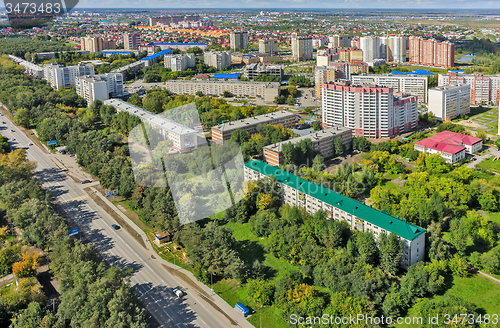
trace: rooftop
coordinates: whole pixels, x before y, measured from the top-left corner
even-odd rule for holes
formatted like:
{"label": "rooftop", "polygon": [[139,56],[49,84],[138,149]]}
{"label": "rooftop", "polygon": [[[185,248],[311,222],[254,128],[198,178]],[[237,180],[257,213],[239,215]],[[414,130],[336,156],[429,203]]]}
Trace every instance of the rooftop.
{"label": "rooftop", "polygon": [[471,146],[478,143],[483,139],[475,137],[449,131],[443,131],[431,137],[423,140],[428,139],[439,142],[452,145],[466,145]]}
{"label": "rooftop", "polygon": [[105,104],[110,105],[116,108],[117,110],[124,111],[130,114],[138,117],[146,123],[166,131],[172,132],[178,135],[185,135],[194,133],[198,132],[181,124],[166,118],[160,115],[155,114],[138,107],[131,104],[118,99],[110,99],[104,101]]}
{"label": "rooftop", "polygon": [[467,88],[471,89],[470,88],[470,85],[466,84],[455,85],[453,84],[446,84],[448,85],[439,86],[429,89],[429,93],[431,91],[448,91],[456,89]]}
{"label": "rooftop", "polygon": [[230,130],[234,130],[239,129],[251,124],[253,125],[262,123],[266,123],[272,120],[280,118],[284,118],[290,116],[295,117],[295,114],[287,111],[281,110],[283,111],[278,111],[266,114],[251,117],[235,121],[220,124],[211,128],[220,131]]}
{"label": "rooftop", "polygon": [[415,145],[416,145],[427,148],[432,149],[445,153],[449,154],[453,154],[453,155],[461,152],[465,150],[466,148],[462,146],[448,144],[441,142],[433,140],[432,141],[430,137],[426,139],[422,140],[415,143]]}
{"label": "rooftop", "polygon": [[296,189],[359,218],[390,232],[394,232],[401,237],[411,241],[426,231],[426,230],[390,215],[384,211],[380,211],[350,198],[344,196],[321,185],[316,184],[289,173],[277,167],[269,165],[261,161],[255,160],[251,160],[244,165],[267,176],[275,176],[277,181]]}
{"label": "rooftop", "polygon": [[265,148],[277,152],[281,152],[283,144],[288,143],[296,144],[303,140],[308,139],[312,139],[312,141],[315,141],[340,134],[352,130],[342,126],[337,126],[335,127],[331,127],[327,129],[321,130],[323,131],[312,132],[309,134],[304,135],[291,139],[280,142],[275,144],[271,144],[264,147]]}
{"label": "rooftop", "polygon": [[160,57],[172,51],[171,49],[166,49],[152,55],[142,58],[141,61],[145,61]]}
{"label": "rooftop", "polygon": [[156,43],[155,42],[147,44],[150,45],[191,45],[195,46],[199,45],[206,46],[209,44],[205,43],[166,43],[160,42]]}

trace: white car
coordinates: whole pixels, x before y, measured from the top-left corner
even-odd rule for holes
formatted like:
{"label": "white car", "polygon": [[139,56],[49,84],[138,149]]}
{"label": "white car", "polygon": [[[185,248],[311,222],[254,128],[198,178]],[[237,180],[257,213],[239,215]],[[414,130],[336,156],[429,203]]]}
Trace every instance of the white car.
{"label": "white car", "polygon": [[185,293],[181,290],[177,288],[174,288],[172,292],[179,298],[183,296],[184,294]]}

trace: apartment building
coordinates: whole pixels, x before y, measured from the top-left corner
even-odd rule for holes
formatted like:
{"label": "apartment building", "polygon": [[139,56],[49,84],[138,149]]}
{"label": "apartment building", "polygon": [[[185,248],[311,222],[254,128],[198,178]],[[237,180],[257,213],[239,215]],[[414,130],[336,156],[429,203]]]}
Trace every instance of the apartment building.
{"label": "apartment building", "polygon": [[454,66],[454,44],[447,41],[443,42],[439,42],[433,39],[425,39],[418,37],[409,37],[409,60],[410,64],[425,65],[429,66],[449,68]]}
{"label": "apartment building", "polygon": [[287,204],[304,208],[309,214],[314,215],[319,209],[328,212],[328,220],[344,221],[353,230],[372,233],[377,242],[380,235],[384,234],[396,233],[403,244],[403,253],[400,260],[399,265],[405,269],[425,259],[425,234],[426,230],[383,212],[340,194],[327,188],[304,179],[258,160],[251,160],[244,166],[244,173],[245,181],[256,181],[273,176],[275,177],[279,189],[281,202]]}
{"label": "apartment building", "polygon": [[376,59],[382,58],[380,52],[380,37],[374,36],[368,36],[366,37],[361,37],[360,40],[360,47],[358,47],[362,50],[363,56],[363,61],[366,62],[372,62]]}
{"label": "apartment building", "polygon": [[344,72],[338,69],[334,66],[315,66],[315,92],[316,98],[321,99],[322,93],[322,85],[326,83],[334,82],[342,76],[344,76]]}
{"label": "apartment building", "polygon": [[259,53],[263,54],[267,54],[271,56],[279,54],[278,53],[278,43],[276,39],[263,39],[259,40]]}
{"label": "apartment building", "polygon": [[345,62],[350,62],[359,61],[359,62],[363,61],[363,52],[361,49],[355,48],[346,48],[344,49],[339,49],[338,52],[339,56],[339,60]]}
{"label": "apartment building", "polygon": [[105,50],[110,49],[116,49],[116,42],[112,40],[108,40],[98,36],[88,36],[86,37],[82,37],[81,40],[81,50],[85,51],[96,52]]}
{"label": "apartment building", "polygon": [[466,74],[462,71],[451,71],[446,74],[438,74],[438,86],[442,86],[450,84],[465,84],[470,85],[470,99],[471,103],[478,104],[484,103],[488,104],[492,103],[494,104],[499,103],[500,95],[500,74],[496,75],[484,75],[479,72],[472,74]]}
{"label": "apartment building", "polygon": [[132,32],[130,33],[124,33],[123,35],[124,49],[127,50],[137,50],[141,44],[141,34]]}
{"label": "apartment building", "polygon": [[85,76],[95,76],[94,70],[95,72],[94,65],[90,64],[77,64],[79,65],[65,67],[56,63],[50,63],[43,66],[45,78],[52,88],[59,90],[60,89],[66,89],[70,88],[75,87],[75,81],[76,77]]}
{"label": "apartment building", "polygon": [[347,48],[351,47],[351,38],[348,36],[334,35],[328,37],[328,48],[344,47]]}
{"label": "apartment building", "polygon": [[236,96],[240,96],[263,97],[266,102],[272,102],[276,96],[279,96],[281,91],[279,82],[259,82],[231,80],[203,81],[181,80],[170,80],[165,82],[165,88],[174,94],[196,94],[196,92],[201,91],[205,95],[221,95],[227,90]]}
{"label": "apartment building", "polygon": [[204,63],[209,66],[216,68],[216,70],[220,70],[226,67],[231,65],[231,52],[227,51],[212,51],[208,52],[204,52]]}
{"label": "apartment building", "polygon": [[135,74],[136,72],[145,67],[145,62],[140,60],[135,62],[134,62],[125,66],[117,68],[117,69],[111,71],[110,73],[117,73],[121,74],[125,77],[126,73],[130,71],[130,72]]}
{"label": "apartment building", "polygon": [[75,78],[75,84],[76,92],[78,95],[86,100],[88,105],[92,104],[95,100],[99,100],[103,101],[108,99],[111,97],[121,97],[124,95],[123,82],[123,75],[118,73],[109,73],[105,74],[90,76],[79,76]]}
{"label": "apartment building", "polygon": [[296,33],[292,33],[291,37],[292,55],[294,61],[304,61],[313,60],[313,50],[312,37],[309,36],[299,35]]}
{"label": "apartment building", "polygon": [[248,49],[248,32],[244,31],[234,31],[230,32],[230,46],[232,51],[236,51],[236,52],[244,49]]}
{"label": "apartment building", "polygon": [[417,126],[418,118],[418,102],[416,96],[411,96],[395,93],[393,88],[381,87],[374,85],[363,85],[351,86],[348,80],[344,83],[338,83],[334,84],[330,83],[323,84],[322,91],[322,100],[323,128],[340,125],[353,130],[356,136],[363,136],[373,138],[388,138],[413,129]]}
{"label": "apartment building", "polygon": [[389,36],[387,43],[387,60],[396,63],[402,63],[406,62],[407,36]]}
{"label": "apartment building", "polygon": [[309,134],[266,146],[263,149],[264,160],[270,165],[275,166],[283,165],[283,156],[282,149],[284,144],[298,144],[301,140],[309,139],[312,141],[313,149],[321,154],[324,159],[335,155],[335,147],[334,143],[336,138],[341,138],[344,149],[350,149],[352,144],[352,130],[341,126],[335,126]]}
{"label": "apartment building", "polygon": [[164,55],[164,67],[169,68],[173,71],[184,71],[189,68],[192,68],[196,66],[195,58],[196,58],[194,53],[188,54],[175,54],[169,53]]}
{"label": "apartment building", "polygon": [[243,70],[243,77],[253,79],[259,75],[274,76],[278,76],[282,80],[284,76],[284,70],[283,66],[279,65],[267,65],[263,63],[254,63],[245,66]]}
{"label": "apartment building", "polygon": [[428,111],[433,113],[437,119],[441,121],[446,120],[450,120],[461,115],[470,113],[470,85],[466,84],[456,85],[451,85],[440,86],[429,89]]}
{"label": "apartment building", "polygon": [[261,124],[270,125],[282,125],[288,128],[295,126],[297,119],[294,113],[283,110],[261,115],[251,117],[235,121],[219,124],[216,126],[212,127],[212,141],[222,144],[225,141],[231,138],[231,135],[233,131],[241,129],[246,130],[249,134],[253,134],[257,132],[257,125]]}
{"label": "apartment building", "polygon": [[171,16],[155,17],[150,17],[149,20],[150,26],[155,26],[159,24],[166,25],[168,26],[172,24],[178,23],[184,21],[188,22],[201,20],[199,19],[201,18],[197,15],[175,15]]}
{"label": "apartment building", "polygon": [[45,77],[43,68],[33,63],[27,61],[18,57],[11,55],[9,55],[10,58],[19,65],[25,68],[25,74],[30,76],[36,79],[42,79]]}
{"label": "apartment building", "polygon": [[144,123],[148,124],[157,130],[164,138],[172,141],[172,148],[178,151],[186,151],[198,147],[198,136],[197,131],[178,123],[163,116],[155,114],[121,100],[117,99],[104,100],[104,104],[113,106],[116,109],[117,113],[122,111],[134,116],[139,117]]}
{"label": "apartment building", "polygon": [[390,74],[369,74],[352,75],[350,78],[351,84],[355,85],[368,84],[375,84],[382,87],[393,88],[395,92],[403,93],[417,96],[419,101],[422,102],[427,103],[428,91],[428,80],[427,76],[422,76],[414,74],[397,75],[388,73]]}

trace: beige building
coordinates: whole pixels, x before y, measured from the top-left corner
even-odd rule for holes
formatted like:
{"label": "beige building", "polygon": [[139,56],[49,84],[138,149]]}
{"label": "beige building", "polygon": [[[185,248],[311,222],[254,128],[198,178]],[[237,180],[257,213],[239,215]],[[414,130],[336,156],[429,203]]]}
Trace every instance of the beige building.
{"label": "beige building", "polygon": [[335,82],[338,77],[339,73],[337,73],[337,68],[333,66],[316,66],[315,71],[315,89],[316,97],[317,99],[321,99],[322,93],[322,89],[321,91],[322,86],[324,83]]}
{"label": "beige building", "polygon": [[257,160],[251,160],[244,166],[244,175],[245,181],[255,181],[273,176],[276,178],[277,185],[281,202],[304,209],[313,216],[317,211],[322,210],[327,213],[327,220],[344,221],[352,231],[371,232],[376,242],[380,235],[393,233],[397,234],[403,245],[403,253],[399,262],[400,266],[405,269],[425,259],[425,234],[426,230],[391,215],[344,196],[322,185],[316,184],[273,166]]}
{"label": "beige building", "polygon": [[434,114],[436,118],[441,121],[455,118],[461,115],[470,113],[470,85],[464,84],[462,85],[448,85],[440,86],[430,89],[429,88],[428,110]]}
{"label": "beige building", "polygon": [[230,33],[230,46],[232,51],[239,51],[243,49],[248,49],[248,32],[244,31],[234,31]]}
{"label": "beige building", "polygon": [[256,129],[258,124],[273,125],[282,125],[288,128],[295,126],[297,119],[294,113],[282,110],[280,111],[270,113],[251,117],[235,121],[219,124],[216,126],[212,127],[212,140],[221,144],[225,141],[231,138],[231,135],[233,131],[241,129],[246,130],[250,135],[256,133]]}
{"label": "beige building", "polygon": [[25,74],[26,74],[36,79],[43,79],[44,77],[44,69],[41,67],[33,63],[27,61],[18,57],[11,55],[8,56],[15,62],[21,66],[25,68]]}
{"label": "beige building", "polygon": [[204,63],[209,66],[216,68],[216,70],[220,70],[226,67],[231,65],[231,52],[229,51],[212,51],[208,52],[204,52]]}
{"label": "beige building", "polygon": [[175,54],[169,53],[164,55],[164,67],[169,68],[173,71],[184,71],[189,68],[192,68],[196,66],[195,58],[195,54],[191,53],[183,54]]}
{"label": "beige building", "polygon": [[99,100],[103,101],[108,99],[111,97],[121,97],[124,95],[123,82],[123,75],[118,73],[109,73],[93,76],[83,76],[75,78],[75,88],[78,95],[86,100],[88,105],[92,104],[95,100]]}
{"label": "beige building", "polygon": [[44,65],[44,77],[51,86],[53,88],[58,90],[61,89],[66,89],[70,88],[75,87],[75,81],[76,77],[83,76],[94,76],[95,72],[95,67],[91,64],[79,64],[74,66],[70,66],[66,67],[62,65],[58,65],[57,63],[52,63]]}
{"label": "beige building", "polygon": [[308,36],[301,36],[296,33],[292,33],[291,39],[292,51],[293,61],[306,61],[313,60],[313,48],[312,37]]}
{"label": "beige building", "polygon": [[278,43],[276,39],[263,39],[259,40],[259,53],[263,54],[274,55],[278,54]]}
{"label": "beige building", "polygon": [[102,37],[96,36],[89,36],[85,37],[81,37],[81,50],[84,51],[96,52],[105,50],[110,49],[116,49],[116,45],[115,41],[103,39]]}
{"label": "beige building", "polygon": [[324,159],[335,155],[335,147],[334,143],[336,138],[341,138],[343,144],[345,149],[350,149],[352,142],[352,130],[341,126],[337,126],[329,128],[306,135],[301,136],[266,146],[263,149],[264,160],[270,165],[275,166],[283,165],[283,156],[282,149],[284,144],[296,144],[303,140],[308,139],[312,140],[313,149],[321,154]]}
{"label": "beige building", "polygon": [[228,91],[236,96],[240,96],[263,97],[266,102],[273,102],[275,97],[280,95],[280,82],[261,82],[220,80],[214,81],[202,81],[180,80],[170,80],[165,82],[165,88],[175,94],[196,94],[196,92],[201,91],[205,95],[222,95],[224,91]]}
{"label": "beige building", "polygon": [[393,88],[395,92],[408,94],[419,97],[417,101],[427,103],[428,89],[428,81],[427,76],[421,76],[413,74],[398,75],[390,74],[361,74],[357,75],[352,75],[350,79],[353,85],[368,84],[376,84],[377,86]]}
{"label": "beige building", "polygon": [[132,32],[130,33],[124,33],[123,35],[124,49],[127,50],[137,50],[141,44],[141,34]]}

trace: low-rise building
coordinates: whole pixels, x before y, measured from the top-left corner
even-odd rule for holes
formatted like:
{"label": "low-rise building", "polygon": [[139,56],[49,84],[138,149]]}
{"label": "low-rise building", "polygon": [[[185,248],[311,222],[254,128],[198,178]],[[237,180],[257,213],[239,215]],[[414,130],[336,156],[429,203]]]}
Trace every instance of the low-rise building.
{"label": "low-rise building", "polygon": [[33,63],[27,61],[18,57],[11,55],[8,56],[15,62],[21,66],[25,68],[25,74],[30,76],[36,79],[43,79],[45,75],[44,74],[44,69],[41,67]]}
{"label": "low-rise building", "polygon": [[172,148],[179,151],[183,151],[195,148],[198,146],[198,135],[196,130],[185,126],[167,118],[150,112],[126,102],[118,99],[110,99],[104,101],[104,104],[113,106],[118,112],[124,111],[131,115],[138,117],[145,123],[158,130],[163,137],[172,141]]}
{"label": "low-rise building", "polygon": [[262,63],[254,63],[245,66],[243,70],[243,76],[250,79],[253,79],[259,75],[273,76],[277,76],[283,80],[284,72],[283,66],[279,65],[266,65]]}
{"label": "low-rise building", "polygon": [[222,144],[226,140],[230,139],[233,131],[242,129],[247,131],[250,135],[257,132],[257,125],[261,124],[272,125],[282,125],[288,128],[295,126],[297,119],[294,113],[282,110],[266,114],[251,117],[235,121],[219,124],[216,126],[212,127],[212,141]]}
{"label": "low-rise building", "polygon": [[287,204],[304,208],[309,214],[313,215],[321,209],[327,213],[327,219],[345,222],[351,230],[355,230],[372,233],[376,242],[378,241],[380,234],[396,233],[403,244],[403,252],[399,264],[403,268],[407,268],[425,259],[425,234],[426,230],[393,216],[340,194],[331,190],[323,185],[319,185],[282,170],[278,167],[267,164],[261,161],[251,160],[244,166],[244,173],[245,181],[253,181],[274,176],[279,190],[281,202]]}
{"label": "low-rise building", "polygon": [[191,53],[192,54],[173,54],[169,53],[169,54],[164,55],[164,67],[169,68],[173,71],[184,71],[189,68],[195,67],[196,66],[195,59],[195,54]]}
{"label": "low-rise building", "polygon": [[436,118],[441,121],[446,120],[450,120],[456,117],[470,113],[470,85],[465,84],[461,85],[445,85],[429,89],[428,111],[433,113]]}
{"label": "low-rise building", "polygon": [[321,154],[324,159],[333,156],[335,153],[335,144],[334,146],[335,139],[340,138],[345,149],[350,149],[352,142],[352,130],[341,126],[335,126],[306,135],[304,135],[277,143],[265,146],[263,149],[264,158],[267,163],[273,166],[278,166],[283,164],[283,155],[282,150],[284,144],[296,144],[306,139],[310,139],[313,145],[313,149]]}
{"label": "low-rise building", "polygon": [[455,132],[447,131],[442,131],[434,136],[422,140],[415,143],[414,148],[416,150],[430,154],[438,153],[449,163],[455,164],[465,157],[467,153],[472,154],[482,149],[482,139]]}
{"label": "low-rise building", "polygon": [[174,94],[196,94],[196,92],[200,91],[205,95],[222,95],[224,91],[228,91],[236,96],[240,96],[263,97],[265,102],[272,102],[276,96],[279,96],[281,91],[279,82],[262,82],[221,80],[213,81],[172,80],[170,80],[165,82],[165,88]]}
{"label": "low-rise building", "polygon": [[125,77],[127,76],[125,76],[129,70],[133,73],[135,74],[136,72],[145,67],[145,62],[140,60],[135,62],[134,62],[125,66],[121,67],[111,71],[111,73],[117,73],[121,74]]}
{"label": "low-rise building", "polygon": [[111,97],[121,97],[124,95],[123,82],[123,75],[118,73],[109,73],[93,76],[86,76],[76,77],[75,82],[76,93],[87,101],[88,105],[92,104],[95,100],[99,100],[103,101],[108,99]]}

